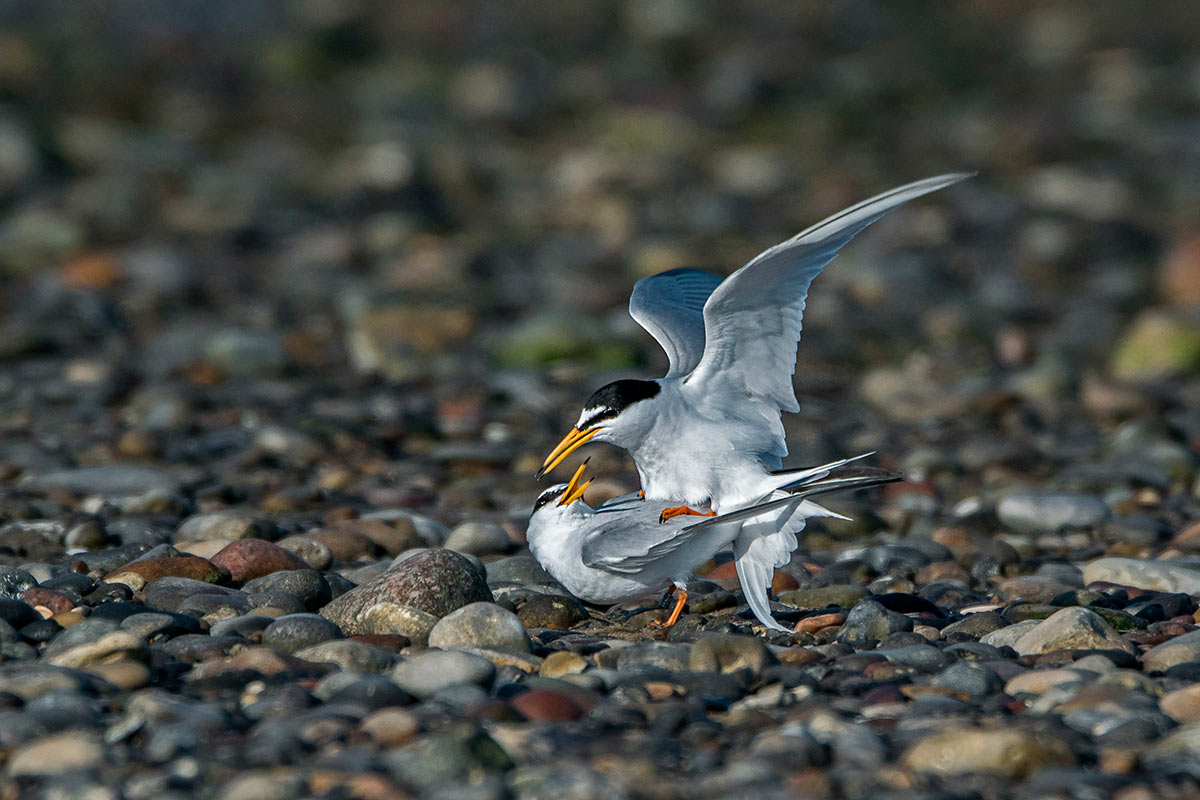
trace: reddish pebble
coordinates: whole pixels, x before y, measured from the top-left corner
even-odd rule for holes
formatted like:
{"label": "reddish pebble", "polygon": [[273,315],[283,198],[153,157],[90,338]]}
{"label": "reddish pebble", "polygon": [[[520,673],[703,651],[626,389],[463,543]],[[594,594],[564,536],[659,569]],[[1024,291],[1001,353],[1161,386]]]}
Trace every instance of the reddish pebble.
{"label": "reddish pebble", "polygon": [[812,633],[834,625],[842,625],[846,620],[846,616],[844,613],[836,612],[806,617],[798,621],[793,629],[794,632],[801,633],[801,632]]}
{"label": "reddish pebble", "polygon": [[541,689],[531,689],[510,700],[512,706],[527,719],[531,721],[556,722],[565,722],[577,719],[584,714],[584,710],[569,697],[552,691]]}
{"label": "reddish pebble", "polygon": [[66,595],[53,589],[38,587],[31,587],[22,593],[21,600],[31,606],[43,606],[51,610],[52,615],[69,611],[76,605]]}
{"label": "reddish pebble", "polygon": [[799,582],[795,577],[788,573],[776,570],[773,575],[771,586],[771,592],[777,594],[799,588]]}
{"label": "reddish pebble", "polygon": [[247,581],[276,572],[303,569],[308,568],[308,564],[292,553],[264,540],[248,538],[236,540],[223,548],[211,558],[212,563],[228,571],[234,580]]}
{"label": "reddish pebble", "polygon": [[870,705],[899,702],[903,702],[905,698],[899,689],[895,684],[887,684],[870,690],[863,697],[863,701]]}

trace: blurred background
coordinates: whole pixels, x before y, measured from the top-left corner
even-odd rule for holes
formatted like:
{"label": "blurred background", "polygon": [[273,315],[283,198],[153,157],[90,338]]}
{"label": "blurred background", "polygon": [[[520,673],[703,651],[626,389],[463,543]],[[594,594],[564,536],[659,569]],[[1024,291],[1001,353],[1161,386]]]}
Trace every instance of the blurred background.
{"label": "blurred background", "polygon": [[[796,379],[804,409],[787,420],[796,465],[870,449],[915,480],[889,499],[895,526],[978,508],[995,486],[1022,483],[1100,487],[1111,500],[1157,504],[1174,485],[1190,499],[1200,432],[1200,6],[1191,2],[781,2],[355,2],[351,0],[64,3],[0,0],[0,474],[10,480],[63,465],[155,463],[188,477],[202,503],[257,503],[282,517],[395,505],[450,521],[491,514],[521,528],[538,488],[530,476],[593,389],[616,377],[661,375],[666,359],[624,312],[633,281],[660,270],[693,265],[725,275],[762,250],[842,207],[899,184],[947,171],[978,170],[978,177],[892,213],[849,247],[812,286]],[[598,493],[634,487],[630,464],[620,452],[591,447]]]}

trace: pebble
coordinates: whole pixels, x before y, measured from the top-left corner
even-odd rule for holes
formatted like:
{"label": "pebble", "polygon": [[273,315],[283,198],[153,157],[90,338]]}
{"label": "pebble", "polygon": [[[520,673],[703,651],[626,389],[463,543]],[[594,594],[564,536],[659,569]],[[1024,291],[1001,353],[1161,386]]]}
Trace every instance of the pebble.
{"label": "pebble", "polygon": [[529,652],[530,648],[528,636],[524,626],[515,614],[491,602],[479,602],[469,604],[450,613],[437,622],[429,633],[428,642],[430,647],[448,648],[462,646],[495,648],[517,652]]}
{"label": "pebble", "polygon": [[1018,531],[1028,533],[1055,533],[1067,530],[1095,528],[1104,523],[1110,516],[1110,509],[1100,498],[1084,495],[1018,492],[1008,495],[997,504],[997,514],[1003,523]]}
{"label": "pebble", "polygon": [[1121,636],[1099,615],[1087,608],[1071,607],[1056,612],[1024,633],[1012,646],[1021,655],[1039,654],[1068,649],[1089,649],[1118,650],[1137,655],[1137,648]]}
{"label": "pebble", "polygon": [[309,565],[297,556],[271,543],[258,539],[246,538],[233,541],[224,547],[211,558],[213,564],[229,573],[234,581],[245,582],[277,572],[306,569]]}
{"label": "pebble", "polygon": [[101,742],[94,734],[74,731],[46,737],[17,750],[9,759],[6,770],[10,777],[41,777],[60,775],[69,772],[98,769],[105,761],[104,749]]}
{"label": "pebble", "polygon": [[263,645],[287,652],[295,652],[315,644],[342,637],[342,632],[336,625],[318,614],[301,613],[282,616],[274,620],[263,630],[261,640]]}
{"label": "pebble", "polygon": [[333,621],[347,634],[378,632],[364,630],[365,611],[378,603],[387,602],[416,609],[440,617],[470,603],[491,601],[492,597],[480,572],[461,555],[446,550],[425,550],[394,566],[382,575],[343,594],[321,610],[322,615]]}
{"label": "pebble", "polygon": [[873,647],[892,633],[913,630],[913,621],[905,615],[890,610],[874,600],[863,600],[856,604],[850,611],[837,636],[837,640],[859,649]]}
{"label": "pebble", "polygon": [[1051,735],[1031,731],[1013,730],[988,731],[967,729],[944,731],[922,738],[904,753],[903,760],[906,766],[918,771],[948,777],[980,772],[996,774],[1012,779],[1022,779],[1043,768],[1073,765],[1077,760],[1065,742]]}
{"label": "pebble", "polygon": [[1104,582],[1163,592],[1180,592],[1186,594],[1200,594],[1200,568],[1190,567],[1185,565],[1118,557],[1106,557],[1089,562],[1084,568],[1084,580],[1088,583]]}
{"label": "pebble", "polygon": [[451,530],[443,545],[446,549],[479,556],[502,554],[510,549],[512,542],[503,527],[499,524],[486,522],[465,522]]}
{"label": "pebble", "polygon": [[422,698],[431,697],[444,687],[463,683],[488,687],[496,674],[496,667],[487,659],[478,655],[457,650],[432,650],[412,656],[398,663],[392,670],[391,677],[401,688],[415,696]]}

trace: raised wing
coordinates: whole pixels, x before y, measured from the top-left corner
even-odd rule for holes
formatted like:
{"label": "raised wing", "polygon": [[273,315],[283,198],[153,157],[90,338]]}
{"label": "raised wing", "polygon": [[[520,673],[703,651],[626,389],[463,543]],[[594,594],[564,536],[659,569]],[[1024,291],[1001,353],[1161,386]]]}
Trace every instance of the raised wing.
{"label": "raised wing", "polygon": [[671,270],[642,279],[635,284],[630,298],[629,311],[634,320],[655,338],[663,348],[669,359],[668,377],[684,374],[692,370],[700,361],[705,345],[705,324],[702,311],[706,301],[721,281],[717,276],[700,270],[684,268]]}
{"label": "raised wing", "polygon": [[[697,410],[710,409],[714,416],[725,417],[736,410],[744,418],[752,403],[759,432],[752,441],[738,442],[740,448],[783,457],[787,452],[779,411],[799,411],[792,384],[807,295],[811,282],[847,243],[870,224],[902,203],[966,179],[972,173],[956,173],[930,178],[893,189],[840,212],[756,256],[718,286],[703,307],[705,352],[694,369],[682,382]],[[738,404],[739,409],[721,407],[721,402]]]}

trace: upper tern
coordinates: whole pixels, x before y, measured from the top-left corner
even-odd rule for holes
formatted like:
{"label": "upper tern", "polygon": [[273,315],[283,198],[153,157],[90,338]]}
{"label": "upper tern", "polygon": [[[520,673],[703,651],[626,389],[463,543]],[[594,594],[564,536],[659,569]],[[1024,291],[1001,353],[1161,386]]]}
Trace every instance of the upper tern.
{"label": "upper tern", "polygon": [[[763,252],[724,280],[696,269],[675,269],[637,281],[629,303],[630,315],[660,343],[670,360],[667,376],[654,380],[619,380],[596,391],[585,404],[575,426],[545,459],[538,477],[553,469],[577,448],[590,441],[608,442],[628,450],[634,459],[647,500],[682,502],[661,512],[663,521],[678,514],[716,515],[759,502],[796,477],[795,473],[777,473],[787,449],[781,411],[798,412],[792,381],[806,300],[811,282],[851,239],[887,212],[908,201],[966,179],[971,173],[952,173],[900,186],[842,211]],[[777,546],[759,543],[761,559],[769,561],[782,557]],[[706,512],[693,510],[691,506],[708,507]]]}
{"label": "upper tern", "polygon": [[[675,607],[664,625],[676,623],[687,599],[686,582],[694,569],[745,537],[753,539],[787,532],[791,542],[789,553],[796,547],[795,533],[803,528],[807,518],[821,516],[843,517],[807,499],[810,495],[841,489],[871,486],[898,480],[898,476],[883,470],[838,471],[845,460],[815,468],[788,487],[792,494],[688,525],[682,517],[660,524],[656,511],[633,494],[615,498],[593,509],[580,499],[591,481],[580,483],[586,464],[580,466],[569,483],[556,485],[542,493],[536,501],[526,534],[529,549],[542,566],[573,594],[589,602],[608,604],[669,587],[677,592]],[[744,594],[755,617],[771,630],[789,631],[771,617],[767,589],[772,573],[744,572],[738,563],[738,573]]]}

